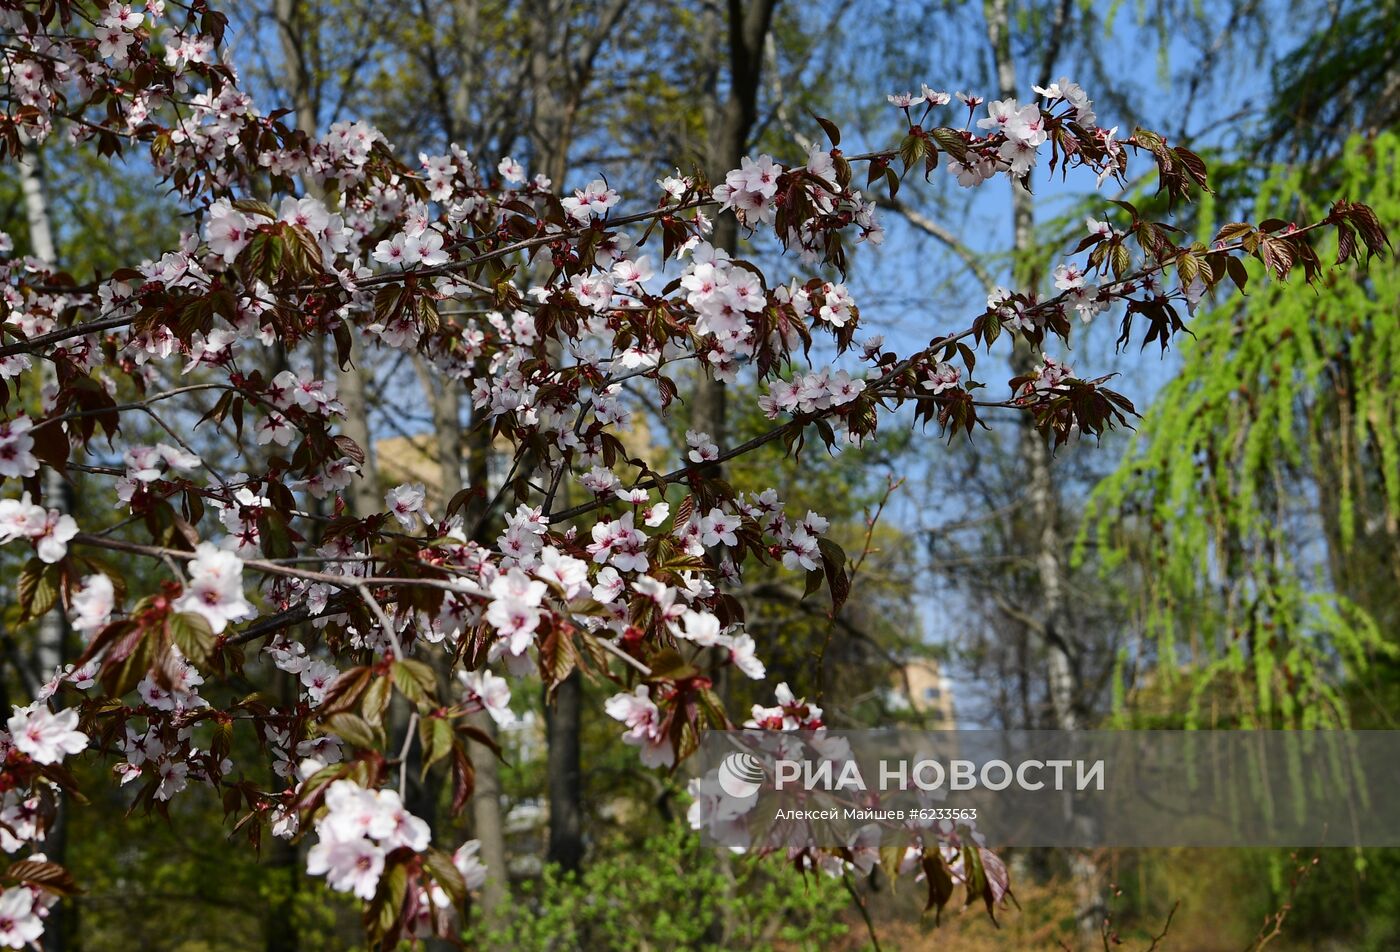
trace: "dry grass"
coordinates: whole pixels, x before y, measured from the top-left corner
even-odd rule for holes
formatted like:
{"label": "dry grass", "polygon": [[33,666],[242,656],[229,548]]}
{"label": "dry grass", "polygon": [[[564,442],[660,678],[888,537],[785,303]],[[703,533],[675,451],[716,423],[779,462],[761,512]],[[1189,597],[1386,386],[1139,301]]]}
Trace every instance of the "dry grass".
{"label": "dry grass", "polygon": [[[1262,888],[1261,883],[1247,879],[1238,865],[1220,862],[1218,850],[1160,850],[1149,857],[1131,850],[1109,859],[1104,868],[1109,875],[1133,875],[1140,894],[1153,895],[1152,909],[1131,915],[1119,908],[1113,927],[1121,944],[1111,944],[1112,952],[1144,952],[1163,929],[1173,904],[1180,903],[1169,929],[1156,947],[1159,952],[1240,952],[1250,948],[1259,926],[1243,910],[1246,895]],[[980,903],[961,909],[948,908],[937,926],[932,915],[920,915],[923,897],[917,883],[900,883],[897,892],[884,891],[866,896],[882,952],[932,949],[949,952],[1099,952],[1105,947],[1100,937],[1080,937],[1074,927],[1074,888],[1060,880],[1038,883],[1021,880],[1015,887],[1017,904],[999,911],[994,925]],[[847,908],[840,917],[851,927],[847,935],[821,952],[863,952],[872,948],[865,924],[855,908]],[[1302,947],[1290,940],[1286,930],[1267,946],[1269,952],[1288,952]]]}

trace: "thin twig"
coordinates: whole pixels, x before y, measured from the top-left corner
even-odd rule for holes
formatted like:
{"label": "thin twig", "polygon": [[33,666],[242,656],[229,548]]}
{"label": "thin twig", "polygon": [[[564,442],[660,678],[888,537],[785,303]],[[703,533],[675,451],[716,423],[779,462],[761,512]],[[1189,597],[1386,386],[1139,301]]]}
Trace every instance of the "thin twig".
{"label": "thin twig", "polygon": [[394,626],[382,607],[374,597],[368,585],[361,584],[354,586],[373,613],[389,639],[393,648],[395,660],[401,660],[406,657]]}
{"label": "thin twig", "polygon": [[398,758],[399,762],[399,789],[401,798],[407,798],[407,760],[415,733],[419,717],[415,710],[411,715],[406,728],[404,742]]}
{"label": "thin twig", "polygon": [[645,677],[651,677],[653,673],[652,669],[629,654],[616,644],[608,640],[600,638],[597,641],[604,649],[638,670]]}
{"label": "thin twig", "polygon": [[1160,943],[1167,935],[1171,927],[1174,917],[1178,910],[1181,904],[1181,900],[1177,899],[1174,903],[1167,916],[1161,932],[1154,936],[1150,945],[1145,952],[1153,952],[1158,949]]}
{"label": "thin twig", "polygon": [[843,870],[843,883],[850,894],[865,923],[874,952],[881,952],[881,948],[876,930],[868,909],[864,900],[859,894],[851,880],[849,871]]}
{"label": "thin twig", "polygon": [[[1297,892],[1305,879],[1319,863],[1320,856],[1314,855],[1310,862],[1296,866],[1286,898],[1277,910],[1266,917],[1256,937],[1246,952],[1259,952],[1281,935],[1284,924],[1293,907]],[[1290,855],[1291,860],[1297,861],[1297,853]]]}

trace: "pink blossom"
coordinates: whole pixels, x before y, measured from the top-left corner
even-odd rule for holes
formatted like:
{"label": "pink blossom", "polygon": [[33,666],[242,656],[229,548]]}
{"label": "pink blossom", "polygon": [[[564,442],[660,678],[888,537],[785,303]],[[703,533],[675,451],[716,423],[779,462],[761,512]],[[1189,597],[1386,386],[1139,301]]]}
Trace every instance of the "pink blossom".
{"label": "pink blossom", "polygon": [[419,526],[423,517],[423,508],[426,496],[422,483],[397,485],[386,494],[385,503],[390,514],[406,529],[412,530]]}
{"label": "pink blossom", "polygon": [[205,542],[196,547],[196,559],[189,564],[190,582],[185,592],[175,603],[176,610],[192,612],[205,618],[214,633],[222,633],[229,622],[254,616],[256,612],[244,595],[242,587],[242,562],[237,555]]}
{"label": "pink blossom", "polygon": [[0,946],[17,949],[37,942],[43,933],[43,924],[37,911],[33,893],[23,885],[6,888],[0,895]]}
{"label": "pink blossom", "polygon": [[505,679],[496,676],[484,668],[477,671],[461,671],[458,676],[467,700],[479,702],[483,708],[497,724],[503,727],[509,726],[515,722],[516,718],[510,707],[511,696],[509,686]]}
{"label": "pink blossom", "polygon": [[367,840],[358,838],[342,840],[322,840],[311,847],[307,854],[307,872],[312,875],[326,875],[328,884],[337,891],[348,892],[364,900],[373,899],[384,865],[384,850]]}
{"label": "pink blossom", "polygon": [[0,477],[31,477],[37,472],[39,463],[37,457],[31,452],[35,442],[29,432],[34,425],[27,416],[21,415],[9,420],[0,422]]}
{"label": "pink blossom", "polygon": [[55,714],[39,704],[24,708],[16,707],[6,724],[13,745],[39,764],[57,764],[68,755],[79,753],[87,747],[89,735],[77,730],[78,712],[70,707]]}
{"label": "pink blossom", "polygon": [[454,865],[462,876],[468,889],[474,891],[480,889],[484,885],[488,872],[487,867],[479,860],[480,841],[473,839],[464,843],[453,853],[452,860]]}

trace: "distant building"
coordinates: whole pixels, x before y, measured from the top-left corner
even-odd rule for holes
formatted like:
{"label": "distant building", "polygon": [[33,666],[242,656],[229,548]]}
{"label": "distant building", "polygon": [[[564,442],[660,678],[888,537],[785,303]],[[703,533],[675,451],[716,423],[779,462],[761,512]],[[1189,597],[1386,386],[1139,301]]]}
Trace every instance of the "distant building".
{"label": "distant building", "polygon": [[[373,451],[378,484],[377,491],[383,492],[394,486],[406,483],[422,483],[425,493],[429,513],[440,514],[448,501],[443,494],[436,439],[431,432],[418,434],[386,437],[375,442]],[[500,437],[495,442],[487,464],[488,477],[486,491],[494,495],[500,488],[510,465],[513,448],[506,438]],[[628,427],[620,435],[626,454],[631,457],[652,455],[651,433],[645,419],[639,415],[634,415]],[[467,452],[464,446],[460,469],[460,479],[465,486],[469,474]],[[619,461],[619,474],[636,473],[635,469]],[[569,492],[569,481],[565,482],[564,493]],[[505,509],[514,510],[513,503]]]}
{"label": "distant building", "polygon": [[406,483],[423,483],[430,511],[439,510],[445,502],[442,498],[440,472],[435,441],[430,433],[416,436],[396,436],[378,440],[375,445],[376,465],[380,483],[387,488]]}
{"label": "distant building", "polygon": [[937,660],[930,658],[917,658],[905,662],[895,674],[891,700],[894,707],[913,711],[921,715],[929,728],[948,730],[956,728],[953,694],[950,681],[943,672]]}

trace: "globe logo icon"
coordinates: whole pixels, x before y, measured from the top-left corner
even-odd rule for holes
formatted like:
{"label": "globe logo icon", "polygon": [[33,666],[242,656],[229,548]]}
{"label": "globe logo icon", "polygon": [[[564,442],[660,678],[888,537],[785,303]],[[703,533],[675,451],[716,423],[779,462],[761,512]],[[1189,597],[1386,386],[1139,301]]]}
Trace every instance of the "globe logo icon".
{"label": "globe logo icon", "polygon": [[755,794],[764,781],[765,773],[759,761],[753,754],[746,752],[732,752],[723,759],[717,771],[717,779],[722,790],[730,796],[741,799],[747,798]]}

